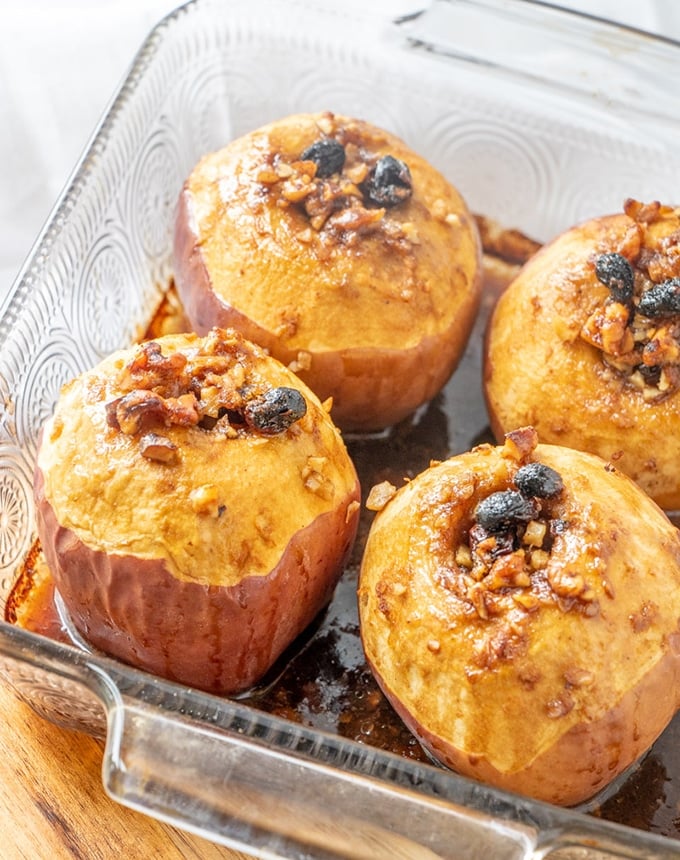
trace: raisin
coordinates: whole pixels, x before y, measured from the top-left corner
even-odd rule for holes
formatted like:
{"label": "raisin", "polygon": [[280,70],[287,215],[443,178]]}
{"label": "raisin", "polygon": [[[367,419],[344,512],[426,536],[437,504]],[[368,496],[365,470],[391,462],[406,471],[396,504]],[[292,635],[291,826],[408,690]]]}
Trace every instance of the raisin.
{"label": "raisin", "polygon": [[680,278],[674,278],[655,285],[643,292],[639,300],[638,311],[645,316],[654,318],[659,317],[669,317],[680,313]]}
{"label": "raisin", "polygon": [[625,257],[617,253],[608,253],[598,257],[595,266],[595,272],[599,281],[608,287],[615,301],[627,304],[631,302],[634,291],[634,274],[632,266]]}
{"label": "raisin", "polygon": [[390,155],[386,155],[376,163],[362,187],[365,194],[371,202],[379,206],[395,206],[410,198],[412,191],[412,180],[410,170],[404,162]]}
{"label": "raisin", "polygon": [[519,492],[511,490],[494,492],[476,506],[474,516],[478,524],[491,533],[505,532],[513,526],[530,521],[538,514],[538,507],[534,500],[526,497]]}
{"label": "raisin", "polygon": [[553,498],[561,493],[564,485],[560,475],[554,469],[541,463],[530,463],[521,467],[515,475],[514,480],[515,485],[522,494],[528,497]]}
{"label": "raisin", "polygon": [[656,365],[649,366],[644,364],[639,364],[635,368],[641,375],[646,383],[652,386],[657,385],[660,379],[662,366]]}
{"label": "raisin", "polygon": [[339,173],[343,168],[345,161],[345,151],[343,146],[337,140],[330,138],[323,138],[316,141],[303,151],[301,156],[301,160],[314,162],[317,168],[316,175],[323,178],[329,177],[335,173]]}
{"label": "raisin", "polygon": [[248,425],[267,435],[273,435],[283,432],[304,416],[307,408],[306,401],[300,392],[296,389],[285,387],[271,388],[263,395],[248,402],[244,410],[244,416]]}

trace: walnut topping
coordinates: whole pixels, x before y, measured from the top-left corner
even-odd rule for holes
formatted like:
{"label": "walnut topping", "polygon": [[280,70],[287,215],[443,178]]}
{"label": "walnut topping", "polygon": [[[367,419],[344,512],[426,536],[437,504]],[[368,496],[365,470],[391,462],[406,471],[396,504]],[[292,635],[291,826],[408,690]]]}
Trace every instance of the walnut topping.
{"label": "walnut topping", "polygon": [[388,481],[384,481],[379,484],[373,486],[370,490],[365,504],[367,509],[373,511],[381,511],[396,493],[398,489]]}
{"label": "walnut topping", "polygon": [[485,494],[472,509],[468,528],[463,527],[461,538],[452,549],[452,567],[443,569],[439,574],[441,585],[464,601],[478,618],[491,625],[489,632],[480,635],[482,639],[498,635],[497,625],[505,626],[501,619],[511,613],[515,619],[510,631],[513,637],[520,635],[529,615],[542,604],[550,604],[565,612],[575,610],[589,617],[599,611],[596,591],[580,569],[568,569],[560,562],[553,562],[553,549],[556,541],[568,540],[569,524],[563,517],[565,488],[560,474],[545,464],[530,459],[537,441],[533,429],[525,428],[509,436],[511,460],[510,478],[502,478],[502,488]]}
{"label": "walnut topping", "polygon": [[167,464],[173,464],[179,461],[179,453],[176,445],[166,438],[153,433],[150,433],[143,436],[140,441],[140,452],[146,459]]}
{"label": "walnut topping", "polygon": [[325,500],[329,500],[333,497],[334,491],[333,483],[324,473],[327,466],[327,458],[323,457],[309,457],[306,464],[302,470],[301,475],[305,488],[319,496]]}
{"label": "walnut topping", "polygon": [[164,355],[160,343],[152,341],[142,344],[129,362],[120,367],[114,386],[122,394],[105,404],[106,420],[109,427],[128,436],[146,434],[140,444],[141,454],[149,459],[172,464],[179,460],[172,452],[174,443],[157,433],[158,429],[176,427],[194,427],[232,438],[241,433],[254,430],[265,435],[282,432],[306,413],[306,401],[296,389],[268,388],[260,381],[249,380],[243,338],[227,330],[214,329],[195,349]]}
{"label": "walnut topping", "polygon": [[399,229],[391,231],[390,224],[399,225],[385,218],[388,209],[403,204],[412,195],[412,179],[407,165],[391,155],[380,156],[369,152],[356,127],[352,125],[340,125],[332,113],[327,113],[316,122],[321,136],[290,161],[278,153],[269,156],[267,162],[258,167],[254,179],[276,198],[275,205],[285,208],[293,206],[305,213],[310,228],[297,232],[298,239],[307,246],[314,241],[314,234],[324,233],[351,243],[363,234],[380,229],[385,240],[398,243],[406,241],[408,235]]}
{"label": "walnut topping", "polygon": [[354,500],[349,503],[346,511],[345,520],[346,523],[349,523],[352,518],[360,507],[359,501]]}
{"label": "walnut topping", "polygon": [[165,398],[150,391],[142,389],[132,392],[106,404],[107,423],[127,435],[135,435],[151,427],[176,425],[183,426],[194,426],[199,422],[199,415],[193,395],[183,395],[178,398],[174,397]]}
{"label": "walnut topping", "polygon": [[660,219],[679,211],[655,202],[647,204],[627,199],[623,210],[634,221],[635,239],[631,235],[616,252],[599,255],[593,262],[596,277],[611,292],[602,305],[596,308],[585,321],[580,333],[585,341],[600,350],[608,372],[620,375],[648,402],[659,402],[680,389],[680,229],[658,241],[647,230]]}
{"label": "walnut topping", "polygon": [[192,508],[197,514],[206,515],[216,518],[220,515],[221,509],[219,502],[218,491],[217,486],[213,484],[206,484],[192,490],[190,494],[190,501]]}
{"label": "walnut topping", "polygon": [[519,462],[525,459],[536,447],[538,443],[538,435],[536,431],[533,427],[524,427],[510,432],[505,435],[505,441],[502,452],[502,456],[507,459],[514,460]]}
{"label": "walnut topping", "polygon": [[297,373],[310,370],[312,365],[312,354],[309,352],[301,349],[294,360],[289,363],[288,367],[292,372]]}

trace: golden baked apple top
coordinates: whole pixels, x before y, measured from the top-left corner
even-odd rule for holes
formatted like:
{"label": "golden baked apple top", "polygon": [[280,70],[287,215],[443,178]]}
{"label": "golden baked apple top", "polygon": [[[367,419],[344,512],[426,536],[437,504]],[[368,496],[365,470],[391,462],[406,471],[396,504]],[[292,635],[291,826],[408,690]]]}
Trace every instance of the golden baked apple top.
{"label": "golden baked apple top", "polygon": [[614,461],[666,510],[680,507],[680,473],[677,468],[680,446],[680,208],[627,199],[623,212],[594,218],[564,232],[530,259],[500,298],[489,323],[485,354],[484,387],[492,427],[499,441],[510,429],[527,423],[535,427],[543,441],[578,448]]}
{"label": "golden baked apple top", "polygon": [[204,339],[194,334],[169,335],[114,354],[64,387],[54,414],[45,427],[36,465],[35,486],[38,532],[49,569],[75,627],[93,647],[152,673],[213,692],[234,693],[254,685],[329,601],[350,552],[357,530],[360,488],[354,467],[326,409],[296,376],[235,331],[214,329]]}
{"label": "golden baked apple top", "polygon": [[397,491],[382,486],[373,506],[379,508],[369,534],[360,574],[359,602],[362,640],[370,663],[386,695],[412,731],[437,759],[466,775],[551,802],[570,805],[589,799],[640,756],[668,724],[680,702],[680,536],[666,516],[630,479],[600,458],[561,446],[539,444],[532,427],[510,432],[503,446],[485,445],[433,465]]}
{"label": "golden baked apple top", "polygon": [[476,226],[460,194],[433,166],[393,135],[366,122],[330,113],[295,115],[259,128],[200,160],[187,180],[179,202],[175,236],[175,272],[178,290],[191,323],[200,332],[215,324],[235,326],[298,373],[321,398],[334,397],[333,417],[343,428],[376,429],[394,422],[434,395],[451,373],[467,340],[479,299],[480,249]]}
{"label": "golden baked apple top", "polygon": [[170,335],[115,354],[65,387],[54,416],[47,424],[37,462],[45,484],[44,491],[62,527],[69,528],[87,545],[113,554],[130,553],[139,558],[161,558],[174,577],[200,583],[229,587],[247,576],[268,574],[293,535],[355,492],[357,477],[340,437],[318,399],[288,371],[234,331],[213,330],[205,339],[192,334]]}

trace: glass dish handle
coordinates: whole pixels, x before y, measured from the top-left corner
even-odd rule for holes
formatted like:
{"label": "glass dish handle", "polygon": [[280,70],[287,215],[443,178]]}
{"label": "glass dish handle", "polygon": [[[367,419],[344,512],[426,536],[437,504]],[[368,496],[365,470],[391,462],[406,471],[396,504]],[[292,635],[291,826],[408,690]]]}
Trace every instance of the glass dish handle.
{"label": "glass dish handle", "polygon": [[103,773],[105,789],[118,802],[228,846],[270,857],[295,858],[360,858],[364,860],[428,860],[490,856],[498,860],[535,857],[536,834],[531,827],[498,819],[367,777],[340,773],[328,766],[275,749],[253,739],[173,715],[164,715],[154,706],[135,700],[121,700],[110,709]]}
{"label": "glass dish handle", "polygon": [[660,130],[664,129],[677,135],[677,117],[680,113],[680,97],[674,84],[677,61],[677,43],[667,39],[650,37],[629,27],[534,0],[509,3],[505,0],[433,0],[420,14],[406,17],[398,24],[414,49],[423,49],[437,55],[475,64],[480,68],[500,69],[505,74],[536,82],[537,78],[555,91],[570,92],[586,100],[609,105],[614,117],[621,106],[629,115],[633,111],[648,118],[655,117]]}

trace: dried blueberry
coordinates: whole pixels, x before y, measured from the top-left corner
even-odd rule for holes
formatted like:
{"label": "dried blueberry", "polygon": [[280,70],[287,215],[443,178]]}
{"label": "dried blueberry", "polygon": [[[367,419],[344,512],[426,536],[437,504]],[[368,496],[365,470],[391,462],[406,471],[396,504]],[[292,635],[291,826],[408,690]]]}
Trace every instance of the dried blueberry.
{"label": "dried blueberry", "polygon": [[493,493],[477,505],[474,514],[477,523],[491,533],[504,532],[513,526],[533,520],[538,512],[538,508],[534,500],[526,497],[519,492],[510,490]]}
{"label": "dried blueberry", "polygon": [[515,485],[522,494],[529,497],[552,498],[560,494],[564,486],[560,475],[552,468],[544,464],[535,462],[524,465],[516,472],[514,480]]}
{"label": "dried blueberry", "polygon": [[634,289],[634,274],[632,266],[625,257],[617,253],[609,253],[599,256],[595,265],[595,272],[599,281],[609,288],[615,301],[627,304],[632,300]]}
{"label": "dried blueberry", "polygon": [[273,435],[283,432],[305,415],[307,407],[306,402],[302,394],[296,389],[285,387],[280,387],[271,389],[260,397],[251,400],[245,405],[244,416],[248,425],[267,435]]}
{"label": "dried blueberry", "polygon": [[656,284],[643,292],[639,300],[638,311],[645,316],[654,318],[674,316],[680,313],[680,278],[673,278],[662,283]]}
{"label": "dried blueberry", "polygon": [[341,143],[332,138],[323,138],[316,141],[303,151],[301,156],[301,160],[314,162],[317,168],[316,175],[320,177],[325,178],[341,171],[345,162],[345,150]]}
{"label": "dried blueberry", "polygon": [[412,195],[412,180],[410,170],[404,162],[390,155],[386,155],[377,162],[371,171],[363,186],[363,190],[370,202],[379,206],[394,206],[407,200]]}

